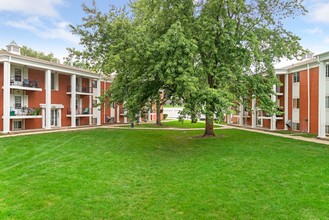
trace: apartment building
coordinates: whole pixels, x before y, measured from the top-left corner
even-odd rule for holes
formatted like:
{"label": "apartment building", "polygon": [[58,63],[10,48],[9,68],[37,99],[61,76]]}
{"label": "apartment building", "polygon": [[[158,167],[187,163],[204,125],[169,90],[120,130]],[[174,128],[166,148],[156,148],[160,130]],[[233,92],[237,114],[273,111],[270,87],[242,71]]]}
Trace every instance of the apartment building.
{"label": "apartment building", "polygon": [[294,64],[276,70],[276,74],[281,83],[280,87],[272,86],[275,93],[271,98],[282,110],[282,114],[278,115],[270,115],[260,109],[257,105],[257,100],[250,100],[248,108],[241,105],[236,114],[230,115],[227,119],[228,123],[255,128],[261,128],[268,129],[273,131],[278,130],[288,130],[316,134],[320,137],[324,137],[329,134],[329,51],[315,56],[307,57],[303,60]]}
{"label": "apartment building", "polygon": [[7,50],[0,50],[0,84],[2,89],[0,89],[0,101],[1,105],[0,110],[0,131],[3,133],[8,133],[12,131],[30,129],[49,129],[61,127],[74,127],[86,125],[99,125],[107,123],[127,123],[128,119],[125,116],[123,106],[112,103],[110,105],[106,104],[100,106],[98,97],[103,94],[110,87],[111,81],[98,74],[78,68],[66,65],[54,63],[21,55],[19,46],[14,42],[7,45]]}

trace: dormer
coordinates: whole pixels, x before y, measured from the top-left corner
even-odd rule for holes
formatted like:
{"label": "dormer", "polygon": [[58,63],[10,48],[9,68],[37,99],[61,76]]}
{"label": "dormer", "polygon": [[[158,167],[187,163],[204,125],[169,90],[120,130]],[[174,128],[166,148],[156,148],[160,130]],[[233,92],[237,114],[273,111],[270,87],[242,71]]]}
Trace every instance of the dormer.
{"label": "dormer", "polygon": [[22,48],[14,41],[12,41],[12,42],[7,45],[6,45],[8,53],[9,52],[17,55],[21,55],[20,49]]}

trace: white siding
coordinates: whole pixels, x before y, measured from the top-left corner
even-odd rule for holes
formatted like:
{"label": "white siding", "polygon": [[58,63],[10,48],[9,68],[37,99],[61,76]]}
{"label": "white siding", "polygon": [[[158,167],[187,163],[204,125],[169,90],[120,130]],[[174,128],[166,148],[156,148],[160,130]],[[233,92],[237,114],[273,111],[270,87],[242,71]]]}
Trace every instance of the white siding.
{"label": "white siding", "polygon": [[183,110],[183,108],[182,107],[179,107],[175,108],[164,108],[163,110],[163,114],[168,114],[168,117],[166,118],[173,118],[177,119],[179,116],[179,111]]}
{"label": "white siding", "polygon": [[299,98],[300,96],[300,83],[299,82],[297,83],[293,83],[293,90],[292,93],[293,91],[292,95],[293,93],[293,98]]}
{"label": "white siding", "polygon": [[329,109],[326,109],[326,125],[329,125]]}
{"label": "white siding", "polygon": [[329,81],[327,78],[326,80],[326,94],[328,97],[329,93]]}
{"label": "white siding", "polygon": [[299,123],[299,117],[300,119],[299,114],[299,109],[294,108],[292,112],[292,122],[295,123]]}

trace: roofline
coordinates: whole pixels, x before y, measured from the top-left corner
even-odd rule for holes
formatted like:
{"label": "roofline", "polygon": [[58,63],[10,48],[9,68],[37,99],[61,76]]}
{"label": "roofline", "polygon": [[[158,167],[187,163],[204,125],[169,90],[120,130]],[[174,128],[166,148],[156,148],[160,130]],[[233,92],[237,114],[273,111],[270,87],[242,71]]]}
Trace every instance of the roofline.
{"label": "roofline", "polygon": [[319,66],[319,63],[317,58],[315,56],[314,58],[298,62],[281,68],[275,69],[275,73],[278,75],[284,74],[288,74],[294,72],[298,72],[304,70],[308,68],[314,68]]}
{"label": "roofline", "polygon": [[6,61],[12,63],[23,65],[25,65],[29,67],[34,67],[40,69],[50,70],[55,72],[59,72],[69,74],[75,74],[80,76],[84,76],[90,78],[99,79],[101,78],[100,74],[95,73],[90,71],[62,64],[55,63],[48,61],[42,60],[35,58],[28,57],[20,55],[11,54],[7,52],[0,54],[0,62],[4,62]]}

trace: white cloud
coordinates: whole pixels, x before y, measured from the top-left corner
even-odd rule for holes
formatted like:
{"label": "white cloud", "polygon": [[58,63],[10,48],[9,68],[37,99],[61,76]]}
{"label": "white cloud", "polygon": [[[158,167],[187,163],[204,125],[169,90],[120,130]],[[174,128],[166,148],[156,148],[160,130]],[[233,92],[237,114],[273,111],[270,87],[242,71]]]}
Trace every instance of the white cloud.
{"label": "white cloud", "polygon": [[319,35],[323,34],[323,29],[318,27],[313,28],[304,30],[304,32],[312,35],[319,34],[321,34]]}
{"label": "white cloud", "polygon": [[64,0],[1,0],[0,3],[0,11],[19,12],[26,15],[42,16],[49,17],[57,17],[59,16],[58,12],[56,8],[57,6],[64,5]]}
{"label": "white cloud", "polygon": [[307,19],[310,21],[320,23],[328,24],[329,22],[329,12],[328,14],[329,8],[329,4],[328,0],[305,0],[305,1],[304,5],[309,12],[307,16]]}
{"label": "white cloud", "polygon": [[36,35],[37,36],[46,39],[57,39],[64,40],[71,43],[76,44],[80,43],[79,42],[79,38],[70,32],[68,27],[69,23],[68,22],[60,21],[61,22],[52,21],[48,22],[47,25],[37,17],[33,16],[34,17],[28,17],[27,19],[18,21],[7,21],[4,23],[8,26],[9,26],[29,31]]}

